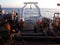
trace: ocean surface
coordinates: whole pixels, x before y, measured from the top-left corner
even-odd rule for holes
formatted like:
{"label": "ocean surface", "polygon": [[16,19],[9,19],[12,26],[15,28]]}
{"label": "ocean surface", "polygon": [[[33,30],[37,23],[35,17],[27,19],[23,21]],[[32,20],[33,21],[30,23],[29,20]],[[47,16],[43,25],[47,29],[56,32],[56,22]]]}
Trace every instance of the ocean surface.
{"label": "ocean surface", "polygon": [[[43,17],[47,17],[47,18],[53,19],[54,13],[60,12],[60,9],[57,9],[57,8],[40,8],[40,14],[41,14],[41,16],[43,16]],[[8,11],[9,13],[12,13],[12,10],[16,10],[17,13],[22,13],[22,8],[2,8],[3,10]],[[34,9],[34,11],[32,11],[30,10],[30,14],[29,14],[29,11],[28,11],[29,9],[24,10],[25,12],[24,12],[25,14],[24,15],[27,17],[27,14],[29,17],[30,15],[38,15],[37,13],[38,13],[37,10]],[[32,12],[34,12],[33,14]],[[26,10],[27,10],[27,11]],[[31,13],[32,13],[32,14]]]}

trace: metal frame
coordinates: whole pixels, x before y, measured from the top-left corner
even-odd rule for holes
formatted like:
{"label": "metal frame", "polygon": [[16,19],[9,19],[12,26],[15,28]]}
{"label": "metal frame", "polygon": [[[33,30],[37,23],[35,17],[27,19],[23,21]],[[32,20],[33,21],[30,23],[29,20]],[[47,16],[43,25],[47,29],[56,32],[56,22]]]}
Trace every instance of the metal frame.
{"label": "metal frame", "polygon": [[28,5],[26,4],[34,4],[35,6],[38,10],[38,15],[41,16],[40,9],[36,4],[38,4],[38,2],[24,2],[25,5],[24,5],[22,9],[22,13],[21,18],[23,15],[24,8]]}

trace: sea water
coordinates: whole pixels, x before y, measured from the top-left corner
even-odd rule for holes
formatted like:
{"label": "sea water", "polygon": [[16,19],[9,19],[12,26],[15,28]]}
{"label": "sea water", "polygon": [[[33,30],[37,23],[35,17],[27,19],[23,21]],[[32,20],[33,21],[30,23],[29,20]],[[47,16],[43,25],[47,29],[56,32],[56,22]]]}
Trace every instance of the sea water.
{"label": "sea water", "polygon": [[[41,16],[48,18],[53,19],[54,13],[60,12],[60,9],[54,8],[40,8],[40,12]],[[4,10],[10,12],[8,13],[12,13],[12,10],[14,10],[18,13],[22,13],[22,8],[1,8]],[[27,16],[33,15],[31,14]],[[27,17],[26,14],[25,16]],[[27,10],[28,10],[28,9],[27,8]],[[34,10],[34,12],[35,12],[35,11]],[[27,11],[27,13],[28,13],[28,12]]]}

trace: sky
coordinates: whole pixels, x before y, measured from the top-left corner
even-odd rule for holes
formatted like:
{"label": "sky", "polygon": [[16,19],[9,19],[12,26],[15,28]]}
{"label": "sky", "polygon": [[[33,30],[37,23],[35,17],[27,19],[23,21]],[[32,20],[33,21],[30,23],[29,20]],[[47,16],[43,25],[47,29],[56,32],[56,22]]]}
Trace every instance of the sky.
{"label": "sky", "polygon": [[8,7],[6,8],[13,7],[11,8],[16,7],[18,7],[19,8],[24,6],[24,4],[22,3],[27,2],[38,2],[38,4],[37,5],[41,8],[60,8],[60,6],[57,6],[57,3],[60,3],[60,0],[0,0],[0,5],[3,7]]}

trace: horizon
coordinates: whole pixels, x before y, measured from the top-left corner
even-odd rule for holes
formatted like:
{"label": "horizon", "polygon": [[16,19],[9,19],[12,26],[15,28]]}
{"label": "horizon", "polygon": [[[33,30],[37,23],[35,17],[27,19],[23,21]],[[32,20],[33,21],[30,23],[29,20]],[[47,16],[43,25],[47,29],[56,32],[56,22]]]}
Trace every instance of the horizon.
{"label": "horizon", "polygon": [[0,3],[1,7],[4,8],[21,8],[25,5],[22,3],[27,2],[38,2],[38,4],[37,4],[39,8],[60,8],[58,5],[57,7],[57,3],[59,3],[60,1],[60,0],[21,0],[23,1],[19,0],[1,0]]}

